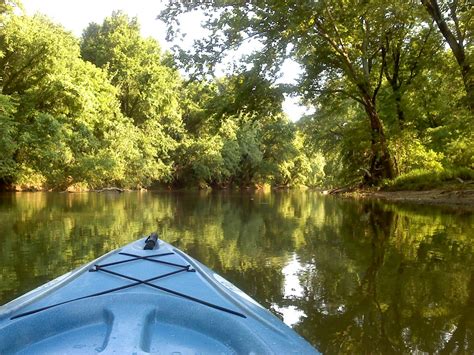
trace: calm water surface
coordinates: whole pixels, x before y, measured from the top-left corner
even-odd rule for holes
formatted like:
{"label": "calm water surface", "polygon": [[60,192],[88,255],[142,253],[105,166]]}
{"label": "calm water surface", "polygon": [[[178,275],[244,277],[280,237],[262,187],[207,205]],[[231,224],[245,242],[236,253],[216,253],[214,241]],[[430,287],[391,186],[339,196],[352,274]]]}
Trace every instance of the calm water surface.
{"label": "calm water surface", "polygon": [[423,352],[428,353],[474,353],[474,214],[469,211],[451,210],[438,207],[398,205],[337,199],[312,193],[286,192],[267,194],[213,193],[148,193],[100,194],[19,193],[0,195],[0,305],[41,284],[105,253],[155,230],[167,241],[182,249],[222,275],[272,311],[324,353],[378,354]]}

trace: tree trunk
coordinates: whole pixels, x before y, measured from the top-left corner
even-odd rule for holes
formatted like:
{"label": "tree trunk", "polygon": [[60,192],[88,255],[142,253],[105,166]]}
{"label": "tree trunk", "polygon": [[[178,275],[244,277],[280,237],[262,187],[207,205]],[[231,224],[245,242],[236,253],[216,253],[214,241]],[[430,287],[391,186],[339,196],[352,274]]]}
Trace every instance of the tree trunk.
{"label": "tree trunk", "polygon": [[371,129],[371,160],[369,172],[370,172],[370,176],[366,176],[366,182],[370,183],[374,183],[386,178],[391,179],[395,177],[395,172],[393,160],[390,154],[385,137],[381,120],[375,106],[375,104],[369,96],[365,96],[364,99],[364,108],[370,121]]}
{"label": "tree trunk", "polygon": [[467,95],[467,104],[471,111],[474,111],[474,75],[473,70],[469,63],[466,62],[462,67],[461,72],[462,72],[463,80],[465,88]]}
{"label": "tree trunk", "polygon": [[[463,43],[464,39],[458,33],[458,39],[448,26],[439,7],[437,0],[421,0],[427,11],[436,23],[443,36],[450,47],[455,58],[460,68],[463,81],[467,97],[467,104],[471,111],[474,110],[474,74],[469,60],[466,56],[466,52]],[[457,20],[455,16],[454,18],[455,22]]]}
{"label": "tree trunk", "polygon": [[403,130],[405,125],[405,117],[401,102],[402,98],[402,95],[400,86],[396,84],[391,83],[391,85],[395,100],[396,109],[398,120],[400,130]]}
{"label": "tree trunk", "polygon": [[394,96],[399,126],[400,130],[403,130],[405,121],[405,117],[401,102],[402,98],[401,86],[400,77],[399,75],[400,71],[400,63],[401,53],[400,46],[395,47],[392,51],[397,51],[392,55],[393,65],[393,73],[390,73],[386,58],[388,45],[389,40],[387,38],[387,43],[386,48],[382,46],[382,58],[385,76],[391,87]]}

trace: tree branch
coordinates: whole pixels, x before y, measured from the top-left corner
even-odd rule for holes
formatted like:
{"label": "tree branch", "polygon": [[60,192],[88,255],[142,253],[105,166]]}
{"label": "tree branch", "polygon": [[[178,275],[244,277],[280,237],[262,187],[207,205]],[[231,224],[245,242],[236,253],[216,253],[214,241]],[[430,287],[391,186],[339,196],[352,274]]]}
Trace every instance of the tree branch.
{"label": "tree branch", "polygon": [[428,12],[437,24],[440,31],[450,47],[459,65],[463,67],[465,63],[465,56],[464,47],[458,41],[448,26],[445,20],[442,15],[441,11],[437,2],[437,0],[421,0],[422,4],[424,5]]}
{"label": "tree branch", "polygon": [[422,56],[423,52],[426,47],[428,40],[431,35],[433,28],[433,22],[430,26],[429,30],[421,46],[415,61],[414,62],[410,67],[410,73],[409,77],[406,82],[408,86],[416,76],[419,73],[415,71],[418,65],[419,61]]}

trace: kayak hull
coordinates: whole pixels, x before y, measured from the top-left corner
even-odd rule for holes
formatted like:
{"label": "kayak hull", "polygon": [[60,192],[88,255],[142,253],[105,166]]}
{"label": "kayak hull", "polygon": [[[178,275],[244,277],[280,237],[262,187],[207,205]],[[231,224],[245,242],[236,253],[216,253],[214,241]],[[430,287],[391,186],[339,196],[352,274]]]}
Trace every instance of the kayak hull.
{"label": "kayak hull", "polygon": [[160,240],[154,250],[142,250],[146,240],[142,239],[114,251],[23,296],[0,308],[0,354],[98,353],[221,354],[272,354],[279,353],[316,354],[316,350],[286,325],[233,285],[181,251]]}

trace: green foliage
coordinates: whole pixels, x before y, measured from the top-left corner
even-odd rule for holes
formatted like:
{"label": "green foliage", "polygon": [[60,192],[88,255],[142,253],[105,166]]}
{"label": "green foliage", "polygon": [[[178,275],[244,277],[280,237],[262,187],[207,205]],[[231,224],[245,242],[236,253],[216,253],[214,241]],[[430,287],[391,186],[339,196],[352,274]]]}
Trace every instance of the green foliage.
{"label": "green foliage", "polygon": [[[298,175],[303,179],[304,183],[303,184],[310,187],[322,187],[327,178],[324,169],[326,165],[326,160],[324,156],[319,152],[310,154],[306,153],[300,158],[301,162],[298,166],[298,171],[302,171]],[[304,150],[303,147],[299,149]],[[305,143],[302,140],[301,143]],[[306,174],[303,173],[306,171]]]}
{"label": "green foliage", "polygon": [[208,84],[192,81],[187,84],[183,100],[184,113],[183,120],[189,136],[177,169],[177,180],[187,184],[194,180],[200,185],[213,185],[226,186],[232,183],[241,186],[249,186],[255,184],[295,185],[304,183],[305,163],[300,160],[305,158],[302,145],[296,146],[296,127],[282,114],[283,90],[262,77],[254,71],[248,71],[238,75],[225,77]]}
{"label": "green foliage", "polygon": [[113,85],[118,88],[121,112],[125,116],[133,120],[136,132],[135,140],[138,151],[134,153],[131,159],[133,167],[125,175],[132,177],[133,185],[149,185],[153,180],[172,181],[173,160],[176,159],[175,153],[184,135],[179,99],[181,87],[181,81],[177,71],[165,63],[168,59],[162,54],[159,44],[151,38],[145,39],[140,36],[140,27],[136,18],[129,18],[126,14],[119,12],[114,12],[111,17],[106,18],[101,25],[93,23],[84,31],[81,43],[81,53],[83,58],[106,70]]}
{"label": "green foliage", "polygon": [[136,18],[129,18],[126,14],[119,12],[114,12],[111,17],[106,18],[101,26],[92,22],[84,31],[81,42],[81,53],[83,58],[101,68],[105,68],[109,74],[111,81],[120,91],[121,110],[124,115],[133,119],[137,126],[151,119],[157,120],[161,123],[176,124],[173,120],[179,120],[178,91],[180,84],[180,78],[176,71],[163,63],[163,57],[159,44],[151,38],[143,39],[140,34],[140,27]]}
{"label": "green foliage", "polygon": [[392,190],[423,190],[436,188],[445,185],[450,186],[453,188],[457,188],[462,187],[465,181],[474,182],[474,170],[467,168],[454,168],[452,169],[435,170],[419,169],[415,169],[405,174],[400,175],[395,179],[391,181],[385,181],[382,187]]}
{"label": "green foliage", "polygon": [[[284,58],[290,57],[302,64],[303,72],[294,90],[304,97],[306,104],[315,107],[315,114],[307,118],[301,126],[305,136],[305,147],[312,146],[312,151],[324,153],[325,184],[333,186],[342,184],[377,183],[383,178],[420,168],[440,170],[455,165],[472,166],[472,150],[469,144],[473,131],[472,108],[469,103],[472,90],[471,45],[472,39],[470,8],[465,1],[424,1],[414,4],[401,1],[346,2],[328,0],[315,2],[281,1],[249,2],[220,2],[216,3],[170,2],[160,17],[168,23],[170,38],[179,33],[179,15],[198,10],[204,11],[207,17],[205,25],[212,35],[195,42],[195,47],[185,55],[180,51],[180,59],[186,59],[185,67],[205,74],[216,65],[227,51],[247,42],[259,42],[252,53],[242,58],[242,69],[260,71],[262,76],[273,78]],[[274,170],[278,181],[285,181],[292,164],[288,159]],[[429,9],[438,3],[441,10],[437,14]],[[227,107],[233,107],[236,101],[227,100]]]}
{"label": "green foliage", "polygon": [[449,163],[455,166],[464,166],[469,168],[474,169],[474,132],[470,131],[468,135],[463,135],[460,137],[453,140],[447,144],[446,154],[449,159]]}
{"label": "green foliage", "polygon": [[206,181],[219,180],[223,166],[223,159],[221,154],[221,150],[223,147],[223,143],[219,136],[209,137],[204,136],[196,141],[193,141],[189,148],[188,160],[189,158],[192,171],[196,179],[202,184],[206,182]]}
{"label": "green foliage", "polygon": [[219,134],[222,138],[223,142],[221,150],[221,155],[223,160],[222,173],[220,178],[221,182],[231,179],[238,171],[239,163],[241,155],[239,143],[237,138],[238,130],[239,129],[236,122],[231,119],[226,119],[221,125],[219,130]]}
{"label": "green foliage", "polygon": [[20,136],[21,147],[18,153],[18,159],[23,165],[31,168],[42,175],[49,185],[54,187],[62,183],[64,176],[67,171],[64,171],[66,167],[73,163],[73,155],[71,150],[67,143],[68,134],[66,125],[61,120],[49,114],[39,112],[33,116],[30,116],[32,123],[28,126],[28,130]]}
{"label": "green foliage", "polygon": [[6,180],[12,180],[16,172],[17,166],[14,158],[14,154],[18,145],[15,139],[17,132],[17,126],[14,120],[14,115],[16,111],[16,107],[10,96],[0,95],[0,179],[2,178]]}
{"label": "green foliage", "polygon": [[433,171],[441,171],[443,167],[442,162],[444,155],[441,153],[437,153],[431,149],[429,149],[413,132],[405,131],[399,136],[393,139],[390,147],[396,160],[399,173],[404,174],[413,170],[418,169]]}
{"label": "green foliage", "polygon": [[[34,186],[41,180],[43,187],[56,188],[64,188],[70,185],[84,182],[93,187],[118,181],[123,181],[123,177],[118,173],[128,162],[116,160],[109,153],[113,146],[121,143],[115,139],[118,131],[131,129],[130,122],[121,116],[116,98],[116,90],[108,81],[106,73],[92,65],[81,60],[77,40],[68,33],[45,18],[38,16],[33,17],[17,16],[8,20],[2,32],[4,43],[4,52],[2,77],[3,93],[16,97],[17,108],[14,114],[16,129],[14,139],[17,143],[13,156],[16,164],[20,167],[14,179],[5,174],[1,176],[13,183],[28,185],[29,176],[36,176]],[[121,138],[128,139],[125,134]]]}
{"label": "green foliage", "polygon": [[305,144],[308,150],[324,156],[324,163],[322,167],[324,177],[322,185],[326,187],[334,187],[342,185],[360,183],[367,172],[367,167],[370,163],[371,154],[370,149],[370,135],[365,128],[364,114],[359,107],[350,100],[340,97],[326,97],[324,103],[315,114],[302,119],[299,124],[301,130],[304,134]]}
{"label": "green foliage", "polygon": [[474,56],[473,47],[473,29],[472,2],[469,0],[422,0],[421,2],[429,15],[436,24],[446,43],[449,47],[457,65],[457,69],[463,82],[466,96],[463,100],[472,113],[474,112],[474,72],[472,64]]}
{"label": "green foliage", "polygon": [[239,171],[238,178],[241,185],[247,186],[253,182],[261,182],[258,176],[259,168],[263,161],[263,153],[260,147],[260,131],[257,123],[253,122],[244,122],[241,126],[238,133],[238,140],[240,151]]}
{"label": "green foliage", "polygon": [[[247,40],[261,41],[257,51],[248,54],[232,75],[200,81],[193,76],[185,82],[177,71],[175,61],[182,60],[163,52],[155,40],[141,37],[138,20],[116,11],[100,24],[90,23],[80,40],[43,16],[18,15],[22,8],[15,0],[0,3],[0,182],[8,184],[53,189],[113,185],[136,188],[157,182],[182,186],[247,186],[267,184],[283,187],[302,185],[317,187],[375,183],[396,173],[407,174],[417,169],[441,172],[474,165],[472,109],[466,103],[466,76],[459,75],[459,62],[443,44],[447,37],[430,20],[432,15],[421,3],[415,6],[382,0],[354,4],[329,0],[313,3],[268,1],[263,3],[193,3],[171,2],[161,16],[172,24],[181,13],[204,8],[209,20],[206,25],[214,35],[197,43],[195,53],[187,53],[188,66],[203,71],[222,59],[221,54]],[[294,124],[283,114],[282,103],[289,90],[299,93],[307,104],[315,108],[315,113]],[[276,74],[282,61],[288,57],[297,60],[304,69],[298,83],[293,87],[275,84]],[[459,34],[467,40],[469,18],[462,4],[452,13],[459,13]],[[470,46],[463,49],[469,55]]]}
{"label": "green foliage", "polygon": [[[101,24],[91,24],[84,32],[79,46],[75,38],[43,17],[14,16],[8,19],[2,33],[3,70],[2,75],[2,145],[3,149],[1,178],[11,183],[42,188],[64,189],[71,185],[95,187],[112,184],[129,187],[147,186],[155,182],[205,186],[234,184],[243,185],[270,183],[287,185],[303,183],[308,167],[301,142],[296,148],[296,128],[282,115],[283,90],[255,72],[251,71],[206,83],[191,82],[183,83],[169,56],[162,53],[156,40],[142,38],[137,20],[117,11]],[[12,96],[19,102],[13,105]]]}

